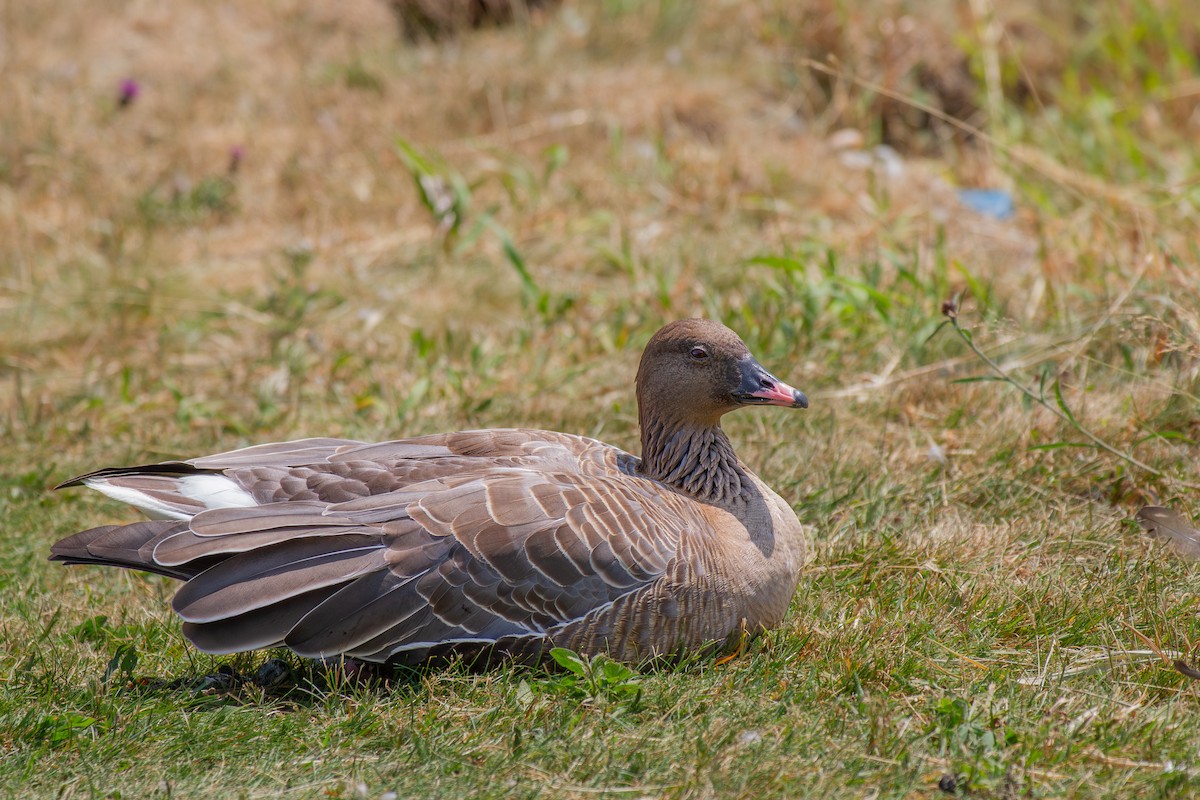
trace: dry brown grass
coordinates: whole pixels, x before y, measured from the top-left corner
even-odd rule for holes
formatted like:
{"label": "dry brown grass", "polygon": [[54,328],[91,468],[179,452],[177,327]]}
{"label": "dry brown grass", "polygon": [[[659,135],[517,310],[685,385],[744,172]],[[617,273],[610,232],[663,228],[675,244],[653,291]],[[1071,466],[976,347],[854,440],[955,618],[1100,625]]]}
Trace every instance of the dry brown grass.
{"label": "dry brown grass", "polygon": [[[95,25],[88,14],[56,15],[17,40],[64,42],[66,46],[16,50],[9,71],[18,77],[10,122],[11,208],[2,232],[15,271],[8,293],[17,312],[8,331],[27,397],[79,388],[80,375],[160,362],[163,354],[144,344],[162,314],[227,310],[231,293],[265,293],[287,249],[308,246],[315,257],[304,278],[379,309],[389,323],[426,330],[484,325],[493,333],[525,323],[511,312],[515,289],[478,268],[431,253],[431,231],[393,154],[394,136],[438,146],[471,177],[503,172],[505,160],[532,163],[550,141],[570,149],[570,170],[506,219],[546,287],[602,293],[612,271],[596,250],[629,248],[635,262],[651,252],[680,271],[667,290],[678,314],[702,312],[700,270],[818,235],[852,254],[871,250],[880,225],[901,226],[897,238],[932,237],[938,208],[914,210],[907,190],[923,196],[933,178],[916,165],[886,212],[875,208],[863,175],[838,168],[824,145],[791,130],[786,107],[747,94],[719,68],[698,76],[663,63],[660,51],[611,61],[588,57],[587,72],[560,68],[586,40],[565,28],[517,37],[485,34],[472,40],[469,54],[457,49],[398,49],[378,7],[364,2],[326,14],[284,4],[267,10],[151,12],[132,7]],[[224,171],[233,146],[248,153],[236,176],[238,211],[186,226],[148,226],[139,217],[136,198],[153,189],[167,196]],[[261,343],[240,334],[188,349],[189,373],[244,361]],[[111,93],[122,75],[138,76],[144,95],[127,111],[114,112]],[[335,350],[366,347],[340,313],[321,337]],[[962,231],[951,221],[948,237],[1003,259],[1012,244]],[[380,92],[348,89],[344,73],[351,66],[383,75]],[[480,207],[504,201],[493,184],[476,193]],[[732,223],[748,213],[764,218],[758,227]],[[44,365],[46,357],[76,361],[82,355],[93,363]],[[611,158],[614,130],[630,145]],[[939,185],[943,217],[953,201],[948,188]]]}
{"label": "dry brown grass", "polygon": [[[1194,66],[1200,29],[1181,0],[1040,11],[1034,3],[720,3],[578,2],[509,28],[475,31],[438,44],[405,42],[386,3],[75,3],[6,5],[0,47],[0,477],[4,666],[0,707],[4,786],[89,794],[157,792],[162,781],[193,790],[351,794],[355,781],[422,794],[585,796],[612,787],[677,797],[928,792],[952,772],[981,796],[1183,791],[1193,779],[1195,692],[1152,653],[1195,649],[1194,570],[1141,541],[1125,520],[1138,503],[1156,496],[1195,508],[1200,362]],[[52,570],[42,560],[54,536],[124,513],[44,488],[94,465],[185,455],[257,441],[321,434],[372,438],[508,423],[582,432],[637,450],[631,383],[639,346],[663,320],[690,315],[719,316],[815,401],[808,415],[743,415],[729,424],[743,457],[794,502],[813,532],[814,559],[787,626],[733,666],[645,676],[645,703],[622,716],[571,700],[545,675],[429,673],[394,692],[346,691],[299,703],[258,696],[196,701],[186,690],[108,689],[97,681],[118,642],[137,645],[143,674],[175,677],[213,668],[183,646],[157,579]],[[940,303],[958,294],[974,340],[1024,386],[1059,384],[1080,424],[1165,473],[1157,478],[1096,450],[1057,446],[1081,440],[1075,428],[1001,383],[953,383],[988,371],[941,323]],[[400,138],[470,187],[470,208],[456,237],[440,234],[396,148]],[[1019,200],[1015,219],[1000,222],[964,209],[958,187],[1007,188]],[[119,632],[96,642],[71,629],[103,612]],[[537,286],[524,288],[497,231],[508,234]],[[1019,735],[1009,749],[986,744],[980,724]],[[125,108],[116,101],[125,77],[142,89]],[[120,757],[132,766],[114,776],[97,766]],[[199,739],[204,765],[182,756]]]}

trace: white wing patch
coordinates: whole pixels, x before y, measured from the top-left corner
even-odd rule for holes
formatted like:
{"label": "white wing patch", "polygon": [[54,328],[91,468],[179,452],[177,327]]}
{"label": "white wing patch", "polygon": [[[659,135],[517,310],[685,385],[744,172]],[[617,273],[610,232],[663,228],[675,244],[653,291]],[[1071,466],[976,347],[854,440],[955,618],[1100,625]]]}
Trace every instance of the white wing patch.
{"label": "white wing patch", "polygon": [[188,520],[201,509],[188,509],[195,503],[199,503],[205,509],[256,506],[257,502],[252,495],[227,477],[219,475],[192,475],[171,479],[174,491],[181,497],[194,503],[173,503],[163,497],[158,497],[139,489],[114,483],[105,478],[88,479],[84,481],[86,485],[117,501],[136,507],[152,519]]}
{"label": "white wing patch", "polygon": [[254,497],[230,478],[220,475],[192,475],[183,477],[178,480],[179,494],[202,503],[209,509],[218,508],[249,507],[259,505]]}

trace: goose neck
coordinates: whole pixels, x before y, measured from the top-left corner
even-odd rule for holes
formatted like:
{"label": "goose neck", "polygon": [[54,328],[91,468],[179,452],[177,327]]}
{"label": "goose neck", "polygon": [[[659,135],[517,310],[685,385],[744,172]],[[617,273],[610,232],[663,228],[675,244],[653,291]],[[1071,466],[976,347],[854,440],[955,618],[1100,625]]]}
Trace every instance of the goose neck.
{"label": "goose neck", "polygon": [[719,425],[703,426],[670,423],[662,420],[642,419],[642,452],[641,471],[646,476],[671,486],[700,500],[718,505],[728,506],[745,499],[750,489],[750,482],[729,440]]}

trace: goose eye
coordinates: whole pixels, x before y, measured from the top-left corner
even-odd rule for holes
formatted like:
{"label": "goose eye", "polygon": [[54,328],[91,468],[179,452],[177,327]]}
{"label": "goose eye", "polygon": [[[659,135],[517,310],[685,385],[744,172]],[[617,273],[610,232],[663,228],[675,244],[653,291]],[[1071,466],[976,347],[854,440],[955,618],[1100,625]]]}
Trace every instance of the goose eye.
{"label": "goose eye", "polygon": [[706,359],[709,354],[704,348],[699,347],[695,347],[690,350],[690,354],[693,359],[700,360]]}

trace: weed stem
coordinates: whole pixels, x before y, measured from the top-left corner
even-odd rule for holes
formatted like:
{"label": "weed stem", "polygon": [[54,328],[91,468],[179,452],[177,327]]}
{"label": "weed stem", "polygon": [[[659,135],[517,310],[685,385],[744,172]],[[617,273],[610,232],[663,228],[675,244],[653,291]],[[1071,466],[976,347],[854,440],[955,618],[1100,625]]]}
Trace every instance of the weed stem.
{"label": "weed stem", "polygon": [[1018,389],[1023,395],[1049,411],[1072,427],[1098,448],[1155,477],[1174,482],[1183,487],[1191,489],[1200,489],[1200,485],[1177,479],[1143,462],[1132,455],[1109,444],[1080,423],[1066,406],[1057,379],[1055,383],[1055,390],[1057,405],[1050,403],[1043,394],[1035,392],[1018,381],[1005,371],[999,364],[980,349],[974,342],[970,333],[962,328],[958,319],[957,308],[955,306],[943,307],[943,312],[958,336],[976,356],[983,362],[1003,381]]}

